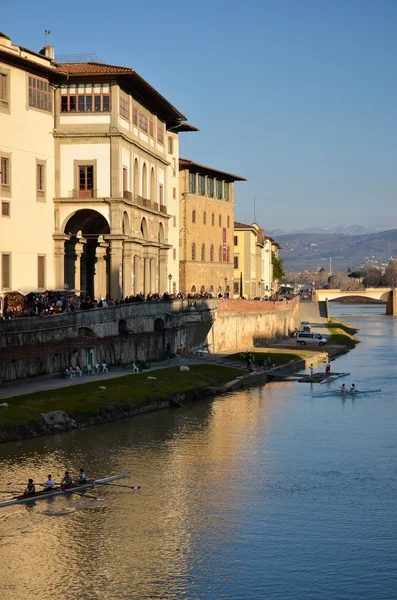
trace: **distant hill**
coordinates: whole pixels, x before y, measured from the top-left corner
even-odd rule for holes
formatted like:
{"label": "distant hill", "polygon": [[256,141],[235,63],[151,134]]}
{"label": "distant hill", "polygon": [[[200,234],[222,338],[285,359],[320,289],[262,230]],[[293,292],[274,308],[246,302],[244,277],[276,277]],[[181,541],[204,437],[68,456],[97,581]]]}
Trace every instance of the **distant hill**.
{"label": "distant hill", "polygon": [[380,266],[388,263],[391,257],[397,257],[397,229],[361,235],[355,235],[320,233],[300,233],[281,235],[276,235],[275,239],[282,247],[278,256],[284,260],[284,270],[289,271],[309,271],[318,270],[322,267],[329,269],[330,259],[332,259],[332,272],[345,271],[349,268],[355,270],[364,264],[371,263]]}

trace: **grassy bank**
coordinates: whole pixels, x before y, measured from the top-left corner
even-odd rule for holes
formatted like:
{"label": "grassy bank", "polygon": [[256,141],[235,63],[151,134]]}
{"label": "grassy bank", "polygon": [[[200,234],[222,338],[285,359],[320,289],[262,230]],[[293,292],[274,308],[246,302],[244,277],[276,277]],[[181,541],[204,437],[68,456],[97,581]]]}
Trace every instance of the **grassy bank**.
{"label": "grassy bank", "polygon": [[340,345],[344,345],[349,348],[353,348],[357,344],[359,340],[355,336],[358,330],[358,329],[351,326],[341,321],[333,319],[326,324],[330,332],[329,343],[334,343]]}
{"label": "grassy bank", "polygon": [[[303,352],[299,353],[292,351],[284,352],[286,351],[278,351],[273,349],[270,351],[257,351],[253,352],[255,365],[267,364],[278,367],[291,362],[294,360],[305,359],[309,354]],[[226,358],[240,362],[245,363],[245,356],[241,353],[235,353]]]}
{"label": "grassy bank", "polygon": [[80,385],[66,386],[60,389],[43,391],[14,397],[2,400],[8,403],[8,408],[2,408],[0,414],[0,429],[6,430],[21,426],[37,423],[41,421],[41,413],[60,410],[65,411],[70,417],[79,421],[107,413],[127,411],[128,412],[168,400],[179,393],[215,386],[220,386],[236,376],[241,375],[241,371],[233,368],[211,365],[191,365],[189,371],[180,371],[178,366],[149,373],[134,374],[108,380],[84,383]]}

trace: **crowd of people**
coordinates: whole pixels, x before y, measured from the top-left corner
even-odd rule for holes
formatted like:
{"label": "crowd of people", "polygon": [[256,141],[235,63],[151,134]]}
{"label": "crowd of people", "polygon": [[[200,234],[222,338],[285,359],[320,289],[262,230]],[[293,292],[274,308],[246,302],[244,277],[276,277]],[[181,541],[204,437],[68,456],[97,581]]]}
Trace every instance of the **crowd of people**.
{"label": "crowd of people", "polygon": [[[202,300],[215,298],[222,299],[230,299],[229,293],[215,295],[209,292],[181,293],[150,293],[146,295],[142,293],[115,300],[110,297],[95,299],[87,295],[78,295],[68,291],[60,290],[56,291],[47,291],[42,293],[34,292],[24,295],[17,292],[6,295],[4,301],[2,319],[10,319],[39,316],[44,317],[64,313],[129,304],[147,302],[170,302],[178,300]],[[291,299],[285,295],[276,293],[269,296],[255,297],[254,300],[267,301],[283,301]],[[243,295],[240,299],[252,299]]]}

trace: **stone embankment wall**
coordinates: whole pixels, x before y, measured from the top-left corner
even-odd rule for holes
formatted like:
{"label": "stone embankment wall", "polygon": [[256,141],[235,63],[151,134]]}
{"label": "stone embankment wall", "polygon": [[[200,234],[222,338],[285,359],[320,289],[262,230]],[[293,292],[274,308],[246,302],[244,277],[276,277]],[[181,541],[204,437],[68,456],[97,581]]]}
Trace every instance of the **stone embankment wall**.
{"label": "stone embankment wall", "polygon": [[242,300],[227,300],[219,301],[215,322],[208,336],[208,347],[210,351],[215,353],[262,346],[272,340],[289,336],[289,333],[299,327],[300,322],[299,311],[299,298],[290,301],[278,302],[269,302]]}
{"label": "stone embankment wall", "polygon": [[125,305],[46,317],[36,317],[4,321],[0,322],[0,381],[10,381],[28,377],[59,372],[70,366],[83,368],[87,365],[89,353],[93,358],[93,363],[105,363],[109,365],[121,365],[139,361],[161,360],[170,355],[187,350],[191,351],[208,346],[211,352],[232,351],[237,348],[251,347],[287,334],[299,324],[298,300],[287,302],[266,302],[239,300],[209,300],[177,301],[170,303],[157,302]]}

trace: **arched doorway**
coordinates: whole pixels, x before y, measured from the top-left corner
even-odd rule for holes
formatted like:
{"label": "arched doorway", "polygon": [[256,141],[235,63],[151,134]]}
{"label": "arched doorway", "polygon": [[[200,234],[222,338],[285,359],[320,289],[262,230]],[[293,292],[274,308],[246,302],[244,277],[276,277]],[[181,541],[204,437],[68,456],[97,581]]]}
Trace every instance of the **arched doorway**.
{"label": "arched doorway", "polygon": [[[104,241],[103,236],[110,233],[110,227],[104,216],[92,209],[81,209],[69,218],[64,227],[64,233],[70,236],[69,240],[65,242],[64,273],[64,281],[69,289],[77,289],[94,298],[95,294],[95,288],[94,281],[98,257],[105,261],[106,293],[109,293],[109,283],[107,274],[109,270],[109,253]],[[101,253],[97,250],[101,246]]]}

